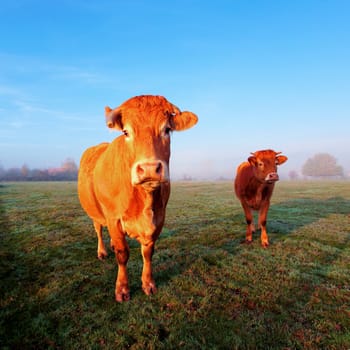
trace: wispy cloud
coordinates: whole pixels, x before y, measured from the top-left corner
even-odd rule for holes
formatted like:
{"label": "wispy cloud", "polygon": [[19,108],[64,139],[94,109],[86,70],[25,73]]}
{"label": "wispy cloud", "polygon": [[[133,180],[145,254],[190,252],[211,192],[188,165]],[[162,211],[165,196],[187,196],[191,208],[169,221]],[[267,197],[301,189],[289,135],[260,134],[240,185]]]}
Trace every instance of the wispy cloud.
{"label": "wispy cloud", "polygon": [[19,89],[4,85],[0,85],[0,95],[13,96],[17,96],[21,95],[21,93]]}
{"label": "wispy cloud", "polygon": [[[25,76],[30,76],[33,81],[37,79],[44,80],[57,80],[88,84],[94,84],[110,82],[111,78],[96,70],[89,68],[82,68],[83,65],[80,66],[62,63],[58,63],[48,58],[46,59],[40,57],[15,55],[0,53],[0,66],[1,64],[0,73],[2,70],[5,74],[12,71],[15,74],[21,74]],[[13,91],[5,89],[2,90],[0,86],[0,93],[16,93],[15,88]]]}
{"label": "wispy cloud", "polygon": [[14,103],[21,112],[38,113],[42,113],[54,115],[59,113],[56,111],[54,111],[44,107],[36,105],[30,102],[23,100],[15,100]]}
{"label": "wispy cloud", "polygon": [[25,125],[26,124],[20,121],[11,121],[8,125],[13,128],[18,129],[23,128]]}
{"label": "wispy cloud", "polygon": [[89,70],[83,70],[80,68],[72,66],[53,66],[51,65],[46,67],[48,76],[51,79],[67,81],[73,81],[77,83],[92,84],[107,83],[109,79],[97,72],[87,71]]}
{"label": "wispy cloud", "polygon": [[29,97],[27,98],[23,95],[15,90],[1,86],[0,91],[8,93],[5,106],[0,108],[0,134],[4,135],[5,131],[35,128],[44,128],[56,122],[58,126],[61,125],[65,125],[66,130],[71,130],[79,125],[80,127],[84,127],[90,130],[96,129],[96,124],[101,120],[100,116],[96,116],[91,113],[88,115],[85,113],[73,112],[52,108],[47,104],[36,101]]}

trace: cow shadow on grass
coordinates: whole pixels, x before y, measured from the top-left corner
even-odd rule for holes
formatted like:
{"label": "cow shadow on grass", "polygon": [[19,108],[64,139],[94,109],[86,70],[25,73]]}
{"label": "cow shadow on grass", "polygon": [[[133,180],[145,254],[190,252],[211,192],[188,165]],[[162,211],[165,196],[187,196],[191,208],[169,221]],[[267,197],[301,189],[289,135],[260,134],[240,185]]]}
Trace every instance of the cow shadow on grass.
{"label": "cow shadow on grass", "polygon": [[175,278],[188,273],[194,265],[200,264],[211,266],[218,266],[224,262],[228,255],[232,257],[236,254],[244,235],[244,215],[232,213],[232,209],[230,206],[218,215],[210,212],[201,211],[194,217],[185,217],[174,223],[167,222],[156,244],[154,259],[154,265],[155,279],[158,287],[167,286]]}
{"label": "cow shadow on grass", "polygon": [[[326,199],[304,198],[293,199],[277,203],[270,206],[267,219],[267,228],[270,244],[275,243],[305,226],[310,225],[318,221],[331,215],[339,214],[342,215],[350,215],[350,200],[337,196],[339,197],[331,197]],[[246,225],[243,210],[237,214],[236,211],[233,217],[233,221],[240,224],[241,243],[245,243],[245,239]],[[252,237],[254,241],[260,241],[261,230],[257,230]],[[257,228],[258,213],[254,211],[254,223]]]}
{"label": "cow shadow on grass", "polygon": [[288,201],[277,203],[271,206],[269,211],[267,224],[268,228],[268,232],[286,235],[290,234],[303,227],[334,214],[347,215],[350,213],[350,200],[340,197],[329,197],[331,198],[323,199],[305,198],[293,199]]}
{"label": "cow shadow on grass", "polygon": [[[346,293],[350,288],[346,283],[339,284],[340,278],[335,276],[334,283],[329,276],[333,263],[342,258],[350,238],[343,237],[336,249],[327,248],[329,243],[304,247],[296,244],[287,256],[282,252],[280,243],[287,237],[323,219],[338,215],[348,217],[350,210],[350,200],[340,197],[333,197],[325,199],[306,198],[294,199],[273,204],[270,209],[268,220],[268,231],[272,239],[272,250],[260,248],[260,231],[255,234],[255,244],[244,246],[239,244],[245,235],[244,213],[236,207],[231,215],[227,212],[215,218],[205,213],[192,222],[189,220],[172,230],[165,229],[164,235],[160,240],[160,248],[158,252],[164,260],[155,259],[160,268],[155,265],[157,285],[166,287],[179,275],[184,284],[183,301],[187,297],[201,305],[201,317],[189,318],[193,329],[201,329],[205,318],[207,328],[218,334],[216,345],[232,346],[231,340],[222,336],[231,334],[233,328],[239,327],[241,344],[246,344],[246,348],[254,347],[255,340],[267,347],[275,348],[276,344],[287,348],[292,342],[299,348],[304,348],[311,344],[316,349],[318,343],[341,329],[348,327],[349,322],[336,315],[328,320],[330,315],[320,301],[328,298],[331,293]],[[185,282],[186,276],[203,283],[203,288],[209,288],[212,295],[220,295],[222,299],[212,298],[212,303],[201,304],[201,297],[194,282]],[[239,269],[247,274],[243,277],[228,272],[240,250],[244,253],[237,257],[238,264],[249,265],[249,269]],[[341,298],[333,298],[327,302],[335,308],[341,308]],[[301,258],[295,266],[290,267],[289,262],[294,261],[293,252],[300,254]],[[196,313],[196,303],[183,305],[189,308],[189,315]],[[266,292],[272,286],[270,282],[280,280],[281,285]],[[223,282],[217,271],[232,277]],[[229,257],[221,261],[221,252],[226,252]],[[196,334],[184,333],[184,337],[196,337]],[[204,274],[199,267],[208,266]],[[346,348],[346,340],[338,342]],[[266,259],[266,264],[255,264]],[[215,322],[211,318],[212,314],[216,315]],[[315,319],[316,314],[320,319]],[[319,330],[321,324],[323,329]]]}
{"label": "cow shadow on grass", "polygon": [[[242,209],[236,206],[233,211],[228,210],[215,217],[210,214],[203,212],[196,218],[181,222],[173,228],[165,226],[158,242],[154,259],[155,277],[158,285],[165,285],[173,278],[181,274],[199,258],[213,254],[217,256],[217,252],[224,251],[233,256],[241,249],[245,239],[246,227],[244,214]],[[348,215],[350,211],[350,200],[340,197],[332,197],[326,199],[304,198],[293,199],[271,205],[268,215],[267,229],[271,245],[281,242],[289,235],[305,226],[314,224],[321,219],[336,214]],[[260,229],[254,233],[254,242],[260,246]],[[254,217],[257,224],[257,212]]]}
{"label": "cow shadow on grass", "polygon": [[[196,217],[180,218],[178,222],[167,222],[164,227],[160,236],[156,243],[155,253],[153,259],[154,276],[158,287],[167,286],[175,278],[185,273],[190,267],[201,259],[207,261],[209,266],[220,264],[221,254],[229,254],[231,258],[241,249],[245,238],[246,225],[243,210],[236,205],[232,208],[228,208],[219,215],[215,215],[211,213],[202,211]],[[272,204],[269,211],[267,227],[271,245],[281,242],[289,235],[301,228],[333,214],[350,214],[350,201],[342,197],[332,197],[327,199],[301,198]],[[131,251],[131,255],[128,264],[129,277],[131,296],[142,295],[142,291],[140,287],[140,278],[142,270],[142,258],[140,252],[140,244],[132,239],[127,239]],[[117,268],[113,252],[109,251],[110,271],[106,277],[112,286]],[[253,249],[260,248],[260,230],[254,234]],[[109,246],[108,232],[104,233],[106,246]]]}

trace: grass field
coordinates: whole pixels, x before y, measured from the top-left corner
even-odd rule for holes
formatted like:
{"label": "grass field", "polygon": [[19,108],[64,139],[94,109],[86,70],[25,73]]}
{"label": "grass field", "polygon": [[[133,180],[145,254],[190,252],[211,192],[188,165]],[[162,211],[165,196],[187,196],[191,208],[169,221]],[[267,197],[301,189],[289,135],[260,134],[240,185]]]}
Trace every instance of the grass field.
{"label": "grass field", "polygon": [[268,249],[261,249],[259,235],[254,236],[254,244],[246,245],[240,242],[246,237],[243,213],[229,182],[205,183],[174,183],[167,211],[167,217],[163,232],[157,243],[153,263],[159,293],[149,298],[142,293],[140,280],[142,263],[138,242],[130,241],[131,254],[128,266],[132,299],[129,303],[117,304],[114,299],[116,265],[112,252],[103,263],[96,258],[97,243],[92,224],[80,207],[77,197],[75,183],[18,183],[0,184],[0,244],[1,305],[0,314],[0,349],[279,349],[350,349],[350,182],[281,182],[277,184],[269,213],[268,228],[271,245]]}

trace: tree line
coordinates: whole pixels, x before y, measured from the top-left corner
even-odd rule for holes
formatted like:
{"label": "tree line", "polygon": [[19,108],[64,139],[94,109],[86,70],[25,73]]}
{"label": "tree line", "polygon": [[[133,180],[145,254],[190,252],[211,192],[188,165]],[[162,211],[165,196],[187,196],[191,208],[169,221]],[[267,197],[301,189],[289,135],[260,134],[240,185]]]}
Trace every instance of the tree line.
{"label": "tree line", "polygon": [[[24,165],[20,168],[15,168],[5,169],[0,166],[0,181],[77,181],[78,167],[72,158],[67,158],[59,168],[39,169],[31,169],[26,165]],[[335,157],[327,153],[318,153],[306,161],[302,167],[301,172],[302,176],[314,178],[335,178],[333,177],[341,178],[345,177],[344,171],[342,166],[338,165]],[[289,173],[289,177],[292,181],[298,179],[298,172],[292,169]]]}
{"label": "tree line", "polygon": [[6,169],[0,166],[0,181],[77,181],[78,167],[72,158],[68,158],[60,165],[62,166],[57,168],[41,169],[36,169],[38,168],[31,169],[25,164],[19,168],[12,168]]}

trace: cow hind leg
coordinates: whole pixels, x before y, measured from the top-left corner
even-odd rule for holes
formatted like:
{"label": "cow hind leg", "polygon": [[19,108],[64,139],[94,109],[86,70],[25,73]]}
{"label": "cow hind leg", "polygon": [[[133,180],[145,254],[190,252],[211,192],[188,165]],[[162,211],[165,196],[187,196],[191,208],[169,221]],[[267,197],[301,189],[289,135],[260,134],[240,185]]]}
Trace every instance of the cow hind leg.
{"label": "cow hind leg", "polygon": [[145,294],[148,295],[154,294],[158,291],[157,290],[155,282],[153,278],[152,269],[152,258],[154,251],[154,244],[153,242],[147,245],[141,245],[141,253],[143,258],[143,262],[142,279],[141,277],[142,283],[142,288]]}
{"label": "cow hind leg", "polygon": [[108,254],[106,249],[105,246],[102,235],[102,229],[103,229],[102,225],[95,221],[93,222],[97,237],[98,241],[97,254],[98,259],[103,260]]}

